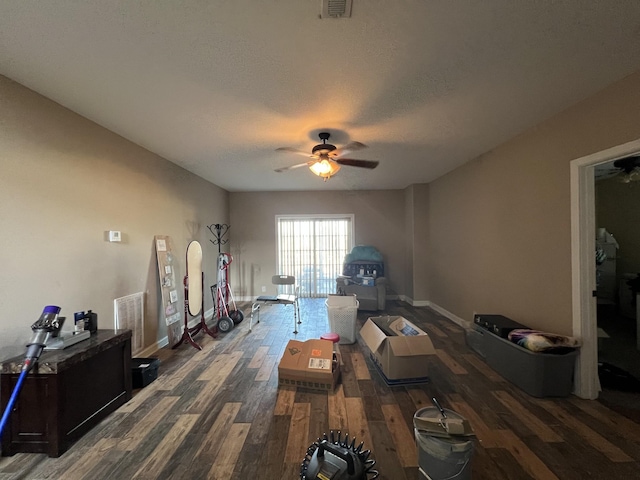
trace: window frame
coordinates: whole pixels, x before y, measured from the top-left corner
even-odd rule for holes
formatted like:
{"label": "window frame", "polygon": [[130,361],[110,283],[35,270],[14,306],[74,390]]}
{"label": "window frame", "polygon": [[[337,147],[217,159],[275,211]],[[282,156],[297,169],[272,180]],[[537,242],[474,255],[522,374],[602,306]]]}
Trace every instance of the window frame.
{"label": "window frame", "polygon": [[[347,248],[345,254],[350,252],[355,244],[355,215],[352,213],[344,213],[342,214],[283,214],[275,216],[275,233],[276,239],[275,243],[276,255],[276,267],[275,271],[279,274],[293,274],[296,278],[296,283],[300,286],[305,287],[302,284],[302,278],[300,278],[300,272],[284,272],[282,269],[283,262],[281,256],[281,251],[280,222],[284,220],[295,221],[307,221],[314,222],[320,220],[345,220],[348,222],[347,243]],[[322,293],[307,291],[303,288],[299,292],[299,296],[304,297],[325,297],[327,293]],[[343,272],[339,271],[336,276]],[[313,267],[317,267],[316,262]],[[314,228],[314,235],[316,233]]]}

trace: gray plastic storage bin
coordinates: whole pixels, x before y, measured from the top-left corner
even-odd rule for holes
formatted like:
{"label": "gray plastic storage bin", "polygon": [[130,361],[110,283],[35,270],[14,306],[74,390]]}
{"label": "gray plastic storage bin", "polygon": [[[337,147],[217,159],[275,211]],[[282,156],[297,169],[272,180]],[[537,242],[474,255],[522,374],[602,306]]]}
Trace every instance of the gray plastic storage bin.
{"label": "gray plastic storage bin", "polygon": [[485,351],[486,350],[484,336],[488,331],[478,325],[472,324],[465,331],[466,344],[475,352],[483,358],[487,357]]}
{"label": "gray plastic storage bin", "polygon": [[491,332],[503,338],[508,338],[508,334],[513,330],[518,329],[529,329],[529,327],[502,315],[490,314],[474,314],[474,324],[478,325]]}
{"label": "gray plastic storage bin", "polygon": [[577,350],[564,354],[556,354],[533,352],[512,342],[487,331],[483,336],[484,340],[485,359],[488,365],[505,378],[529,394],[536,397],[560,397],[567,396],[572,392],[574,368],[577,354]]}

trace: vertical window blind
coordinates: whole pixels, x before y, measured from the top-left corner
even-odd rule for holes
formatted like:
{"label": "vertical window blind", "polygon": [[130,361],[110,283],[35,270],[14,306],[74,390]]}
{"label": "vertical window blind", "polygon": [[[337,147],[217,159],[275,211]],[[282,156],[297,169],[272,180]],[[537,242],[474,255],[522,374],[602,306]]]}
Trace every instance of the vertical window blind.
{"label": "vertical window blind", "polygon": [[350,252],[353,245],[353,215],[343,215],[339,216],[327,216],[301,217],[277,216],[278,274],[295,275],[300,297],[323,297],[330,293],[335,293],[337,276],[342,273],[342,263],[346,254]]}

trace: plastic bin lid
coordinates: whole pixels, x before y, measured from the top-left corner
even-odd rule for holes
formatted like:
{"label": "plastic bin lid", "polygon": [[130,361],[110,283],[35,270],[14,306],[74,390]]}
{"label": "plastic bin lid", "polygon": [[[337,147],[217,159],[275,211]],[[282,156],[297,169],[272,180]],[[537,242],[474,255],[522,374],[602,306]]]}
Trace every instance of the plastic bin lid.
{"label": "plastic bin lid", "polygon": [[[439,432],[430,433],[420,429],[421,425],[416,419],[424,419],[435,426],[442,418],[441,412],[435,407],[426,407],[417,411],[414,415],[414,426],[417,441],[423,449],[430,450],[435,449],[452,452],[465,452],[473,447],[473,442],[469,435],[461,436],[448,436]],[[444,409],[448,420],[456,423],[461,422],[464,426],[465,431],[470,427],[467,420],[461,415],[449,409]],[[473,435],[472,430],[469,434]]]}
{"label": "plastic bin lid", "polygon": [[[432,421],[436,421],[442,418],[442,414],[437,407],[433,406],[422,408],[416,411],[414,415],[414,427],[415,425],[415,419],[419,418]],[[452,410],[445,408],[444,410],[446,414],[447,418],[450,418],[458,420],[467,420],[463,416]]]}
{"label": "plastic bin lid", "polygon": [[160,359],[153,357],[148,358],[132,358],[131,361],[132,368],[138,368],[157,367],[160,363]]}

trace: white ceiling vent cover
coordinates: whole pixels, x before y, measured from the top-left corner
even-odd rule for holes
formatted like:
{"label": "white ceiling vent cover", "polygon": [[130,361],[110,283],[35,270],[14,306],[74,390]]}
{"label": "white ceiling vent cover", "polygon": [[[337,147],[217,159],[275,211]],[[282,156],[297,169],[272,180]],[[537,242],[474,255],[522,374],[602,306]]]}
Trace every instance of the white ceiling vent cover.
{"label": "white ceiling vent cover", "polygon": [[351,16],[352,0],[322,0],[321,18],[347,18]]}

